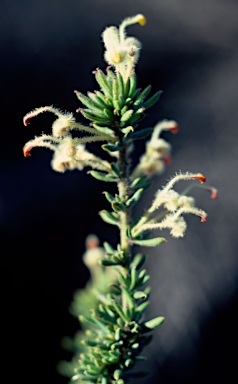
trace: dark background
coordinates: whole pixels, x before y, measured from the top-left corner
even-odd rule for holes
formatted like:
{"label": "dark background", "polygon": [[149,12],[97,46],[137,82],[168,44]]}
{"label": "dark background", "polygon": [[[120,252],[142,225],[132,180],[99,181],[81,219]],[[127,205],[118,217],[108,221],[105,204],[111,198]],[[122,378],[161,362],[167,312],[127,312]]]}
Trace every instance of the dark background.
{"label": "dark background", "polygon": [[[24,143],[42,132],[49,133],[53,117],[47,114],[35,119],[29,127],[23,127],[22,117],[33,108],[51,104],[73,112],[80,106],[72,90],[95,90],[96,84],[91,72],[97,67],[105,68],[100,34],[106,26],[119,24],[124,17],[143,12],[148,22],[145,27],[131,26],[127,31],[141,40],[143,47],[137,71],[139,84],[142,88],[150,83],[155,91],[161,89],[163,94],[158,105],[154,106],[143,126],[150,126],[165,118],[177,120],[181,128],[179,135],[165,135],[173,147],[173,162],[139,204],[138,213],[148,205],[155,191],[176,171],[203,172],[207,178],[207,184],[215,186],[219,192],[218,200],[212,201],[206,191],[194,191],[198,205],[208,212],[207,224],[201,224],[197,217],[185,217],[189,225],[185,238],[174,240],[165,232],[168,241],[158,249],[149,251],[147,266],[151,277],[152,295],[148,318],[163,314],[167,321],[156,332],[152,344],[147,348],[149,376],[140,383],[231,383],[237,381],[236,355],[237,343],[238,268],[237,249],[237,202],[238,40],[238,0],[119,0],[40,0],[0,0],[1,147],[0,156],[0,232],[2,268],[1,351],[4,356],[1,375],[7,375],[7,382],[67,384],[68,379],[59,375],[55,369],[58,361],[69,357],[60,345],[63,335],[73,336],[79,325],[67,310],[75,290],[84,286],[90,274],[80,259],[84,251],[84,239],[91,232],[96,233],[102,241],[109,240],[116,242],[118,234],[108,225],[101,222],[97,212],[106,206],[102,194],[106,187],[83,172],[76,171],[60,174],[50,169],[51,151],[36,148],[29,159],[24,158],[22,152]],[[137,156],[143,151],[143,143],[136,148]],[[90,147],[97,152],[97,146]]]}

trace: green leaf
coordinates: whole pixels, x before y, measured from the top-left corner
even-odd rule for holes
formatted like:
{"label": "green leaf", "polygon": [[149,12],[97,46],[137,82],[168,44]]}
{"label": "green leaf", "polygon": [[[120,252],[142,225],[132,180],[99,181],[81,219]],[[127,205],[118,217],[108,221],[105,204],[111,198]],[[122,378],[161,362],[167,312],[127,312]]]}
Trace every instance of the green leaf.
{"label": "green leaf", "polygon": [[103,192],[103,193],[108,201],[111,203],[114,202],[115,199],[114,198],[111,194],[106,191]]}
{"label": "green leaf", "polygon": [[133,115],[130,119],[129,121],[131,125],[132,124],[139,120],[141,120],[144,116],[145,118],[145,112],[144,114],[145,108],[141,108],[137,110],[136,110]]}
{"label": "green leaf", "polygon": [[106,70],[107,74],[107,81],[109,85],[112,85],[113,81],[114,77],[115,79],[115,74],[110,68],[109,66]]}
{"label": "green leaf", "polygon": [[139,201],[139,200],[142,195],[144,190],[142,189],[144,188],[141,188],[139,189],[133,194],[131,198],[129,198],[126,202],[126,206],[129,206],[127,207],[131,206],[138,201]]}
{"label": "green leaf", "polygon": [[134,295],[133,295],[135,299],[146,299],[147,297],[146,293],[142,291],[138,291],[134,292]]}
{"label": "green leaf", "polygon": [[128,134],[134,131],[133,127],[131,126],[127,126],[129,127],[122,128],[121,131],[125,134],[123,135],[128,136]]}
{"label": "green leaf", "polygon": [[131,262],[131,266],[136,268],[138,270],[142,267],[145,262],[146,258],[146,256],[142,254],[136,254],[133,259],[132,264]]}
{"label": "green leaf", "polygon": [[122,115],[120,120],[122,123],[126,123],[131,117],[133,115],[134,111],[135,110],[132,109],[128,110]]}
{"label": "green leaf", "polygon": [[117,163],[113,162],[109,165],[111,165],[111,168],[113,172],[115,175],[116,176],[118,177],[120,173],[119,168]]}
{"label": "green leaf", "polygon": [[95,93],[88,91],[87,94],[90,99],[98,106],[98,108],[102,109],[103,108],[108,107],[108,105],[98,97]]}
{"label": "green leaf", "polygon": [[77,97],[81,102],[83,104],[87,107],[92,110],[99,111],[101,111],[101,107],[93,101],[88,97],[82,94],[82,93],[75,90],[76,91],[74,91]]}
{"label": "green leaf", "polygon": [[141,129],[141,130],[130,133],[129,138],[129,139],[134,140],[144,139],[145,138],[151,134],[153,130],[153,128],[143,128],[145,129]]}
{"label": "green leaf", "polygon": [[95,91],[96,96],[99,98],[104,105],[104,108],[109,106],[112,107],[113,107],[113,105],[111,99],[107,97],[99,91]]}
{"label": "green leaf", "polygon": [[98,132],[114,137],[115,137],[113,130],[107,127],[102,127],[97,124],[94,122],[93,121],[92,125]]}
{"label": "green leaf", "polygon": [[133,98],[134,95],[136,90],[137,83],[137,79],[135,71],[133,69],[133,72],[131,76],[130,77],[130,85],[129,90],[128,97]]}
{"label": "green leaf", "polygon": [[156,237],[158,238],[154,238],[142,240],[132,240],[133,243],[137,245],[148,247],[154,247],[166,241],[166,239],[161,237]]}
{"label": "green leaf", "polygon": [[157,91],[159,92],[156,92],[153,96],[143,103],[143,107],[146,109],[154,105],[159,99],[162,93],[162,91]]}
{"label": "green leaf", "polygon": [[109,144],[104,144],[101,146],[103,150],[110,152],[113,152],[118,151],[123,147],[119,145]]}
{"label": "green leaf", "polygon": [[76,110],[81,113],[85,118],[97,123],[98,122],[100,122],[104,124],[105,125],[110,124],[111,120],[106,116],[105,115],[100,113],[100,115],[95,113],[95,112],[89,109],[78,108],[80,109]]}
{"label": "green leaf", "polygon": [[112,94],[110,85],[107,80],[106,76],[101,69],[97,68],[95,72],[95,78],[101,88],[101,89],[104,93],[104,94],[112,96],[110,95]]}
{"label": "green leaf", "polygon": [[161,317],[157,317],[148,321],[144,322],[143,325],[144,326],[147,328],[152,330],[153,329],[159,326],[163,323],[165,319],[164,317],[160,316]]}
{"label": "green leaf", "polygon": [[148,95],[151,90],[151,85],[148,85],[139,95],[136,99],[134,103],[134,106],[137,106],[141,104],[145,99]]}
{"label": "green leaf", "polygon": [[97,171],[91,170],[87,172],[90,174],[91,174],[91,176],[98,180],[108,182],[116,182],[117,180],[118,179],[114,176],[109,174],[107,174]]}
{"label": "green leaf", "polygon": [[127,316],[122,309],[122,307],[114,300],[113,299],[112,303],[116,311],[122,320],[126,323],[128,322],[128,320]]}
{"label": "green leaf", "polygon": [[106,252],[107,253],[112,254],[116,251],[115,250],[108,242],[104,242],[103,245]]}
{"label": "green leaf", "polygon": [[118,218],[116,218],[114,214],[105,210],[103,210],[99,212],[99,214],[103,221],[104,221],[109,224],[116,225],[118,226],[119,224]]}
{"label": "green leaf", "polygon": [[111,203],[111,205],[114,211],[117,212],[124,211],[125,209],[125,205],[119,202],[114,201],[114,202]]}
{"label": "green leaf", "polygon": [[122,293],[122,307],[123,311],[126,315],[129,321],[131,321],[132,320],[134,315],[135,305],[134,300],[130,293],[126,288],[122,287],[121,289]]}

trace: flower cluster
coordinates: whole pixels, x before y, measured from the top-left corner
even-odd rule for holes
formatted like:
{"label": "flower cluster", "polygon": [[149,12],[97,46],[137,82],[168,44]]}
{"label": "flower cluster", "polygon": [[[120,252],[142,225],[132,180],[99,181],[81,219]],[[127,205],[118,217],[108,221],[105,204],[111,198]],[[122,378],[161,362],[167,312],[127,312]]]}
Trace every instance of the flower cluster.
{"label": "flower cluster", "polygon": [[[180,194],[173,189],[173,187],[179,180],[197,180],[203,183],[207,180],[203,174],[193,174],[188,172],[184,174],[181,173],[174,176],[163,189],[157,191],[154,201],[150,207],[137,223],[132,230],[132,233],[136,236],[147,230],[168,228],[173,237],[183,237],[186,229],[187,225],[182,215],[189,213],[199,216],[202,222],[206,222],[207,213],[202,210],[195,207],[195,201],[193,197],[184,194]],[[165,209],[156,216],[151,219],[151,215],[160,208]]]}
{"label": "flower cluster", "polygon": [[[25,116],[23,121],[25,126],[29,125],[31,118],[36,116],[43,112],[50,112],[56,115],[57,118],[52,125],[52,135],[47,135],[43,134],[26,143],[23,149],[24,156],[28,158],[33,147],[45,147],[50,149],[55,152],[51,164],[51,165],[54,170],[60,172],[64,172],[67,170],[72,170],[76,169],[81,170],[85,167],[89,166],[94,169],[102,170],[110,172],[110,165],[108,162],[97,157],[86,149],[84,143],[96,141],[101,141],[108,140],[107,134],[102,135],[93,128],[84,126],[76,122],[75,119],[71,113],[64,113],[57,109],[51,106],[47,106],[38,108],[32,111]],[[81,138],[73,138],[69,131],[74,129],[89,132],[92,136]]]}

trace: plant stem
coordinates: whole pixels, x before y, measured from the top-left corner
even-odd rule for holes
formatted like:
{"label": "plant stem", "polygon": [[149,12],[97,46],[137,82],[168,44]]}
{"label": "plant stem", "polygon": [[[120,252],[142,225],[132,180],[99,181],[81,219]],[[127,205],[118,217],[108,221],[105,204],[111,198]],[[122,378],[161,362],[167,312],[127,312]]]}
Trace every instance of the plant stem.
{"label": "plant stem", "polygon": [[[118,185],[119,196],[122,201],[128,196],[129,189],[128,174],[128,165],[127,152],[127,148],[126,143],[120,151],[119,150],[118,165],[120,174],[119,178]],[[129,259],[130,253],[130,245],[129,240],[126,234],[126,230],[130,222],[130,209],[128,208],[123,211],[120,212],[120,235],[121,247],[122,249],[128,257]]]}

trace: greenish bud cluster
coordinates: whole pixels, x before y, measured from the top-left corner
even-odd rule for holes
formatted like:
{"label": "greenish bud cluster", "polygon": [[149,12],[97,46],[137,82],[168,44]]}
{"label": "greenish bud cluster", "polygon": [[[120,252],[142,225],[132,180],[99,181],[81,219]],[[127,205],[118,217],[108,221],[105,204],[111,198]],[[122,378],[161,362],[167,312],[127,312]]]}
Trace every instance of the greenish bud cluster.
{"label": "greenish bud cluster", "polygon": [[148,97],[151,90],[151,85],[147,86],[144,90],[137,89],[137,80],[135,71],[132,72],[125,82],[119,72],[115,72],[108,66],[106,74],[98,67],[94,73],[96,81],[100,87],[100,91],[90,92],[85,97],[81,92],[75,91],[78,98],[86,108],[79,108],[77,111],[81,113],[85,118],[91,121],[91,125],[99,132],[116,138],[116,146],[106,144],[102,146],[103,149],[111,152],[120,150],[122,144],[125,139],[134,140],[145,137],[151,133],[151,129],[146,129],[142,131],[136,131],[137,123],[146,116],[146,110],[157,102],[162,92],[157,92],[149,98]]}

